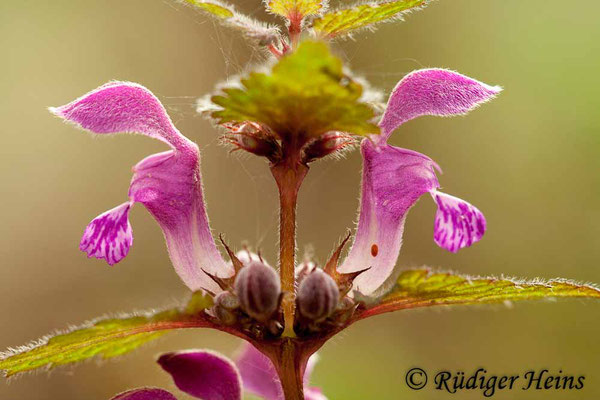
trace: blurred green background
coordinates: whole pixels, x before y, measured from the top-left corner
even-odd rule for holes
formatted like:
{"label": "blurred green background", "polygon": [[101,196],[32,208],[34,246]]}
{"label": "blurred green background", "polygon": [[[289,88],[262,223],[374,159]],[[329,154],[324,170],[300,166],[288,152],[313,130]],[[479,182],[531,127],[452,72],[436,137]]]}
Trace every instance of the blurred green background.
{"label": "blurred green background", "polygon": [[[263,60],[263,54],[251,49],[236,33],[217,26],[193,10],[169,0],[48,1],[0,1],[0,115],[3,137],[0,161],[1,198],[0,347],[16,346],[57,329],[106,313],[150,308],[185,298],[187,292],[170,265],[160,230],[142,206],[131,213],[136,242],[127,260],[112,268],[79,252],[78,243],[84,227],[94,216],[126,200],[131,166],[147,155],[164,150],[163,144],[136,135],[94,139],[51,116],[44,107],[63,104],[112,79],[137,81],[153,90],[165,104],[179,129],[203,148],[202,173],[212,227],[235,245],[244,240],[261,247],[268,260],[276,260],[277,214],[274,185],[263,159],[231,155],[218,144],[217,131],[194,112],[195,98],[211,91],[215,84]],[[353,68],[387,93],[406,72],[423,67],[447,67],[506,89],[499,98],[465,117],[446,119],[427,117],[407,123],[392,137],[392,143],[428,154],[445,169],[441,181],[445,191],[473,202],[487,215],[489,231],[481,243],[454,256],[432,243],[434,204],[425,197],[409,215],[400,263],[407,266],[429,265],[469,273],[552,278],[557,276],[600,283],[600,133],[600,45],[599,2],[588,0],[572,3],[555,0],[441,0],[401,23],[383,25],[375,34],[362,34],[336,45],[336,50]],[[445,369],[472,371],[481,366],[496,374],[513,374],[541,368],[587,376],[583,391],[517,391],[498,393],[496,399],[600,399],[600,303],[565,301],[516,304],[512,310],[501,306],[401,312],[358,323],[325,346],[313,379],[332,400],[446,399],[454,396],[428,388],[414,393],[404,384],[404,372],[417,365],[429,372]],[[200,330],[177,333],[117,361],[95,362],[0,383],[0,399],[104,399],[133,386],[151,385],[174,389],[170,379],[153,361],[158,352],[209,347],[231,355],[240,342],[221,333]],[[357,151],[342,161],[315,163],[302,191],[299,212],[299,246],[313,245],[321,262],[356,217],[361,160]],[[235,1],[239,9],[271,21],[258,0]],[[456,394],[462,399],[483,399],[479,391]]]}

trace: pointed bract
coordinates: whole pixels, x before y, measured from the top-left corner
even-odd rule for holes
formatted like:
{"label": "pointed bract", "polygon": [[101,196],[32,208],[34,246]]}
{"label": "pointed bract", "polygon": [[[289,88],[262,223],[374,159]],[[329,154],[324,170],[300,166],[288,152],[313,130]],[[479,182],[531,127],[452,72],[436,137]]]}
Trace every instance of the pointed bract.
{"label": "pointed bract", "polygon": [[426,115],[449,116],[465,114],[479,105],[495,97],[502,89],[497,86],[491,86],[455,72],[443,69],[425,69],[415,71],[407,75],[399,82],[390,95],[385,112],[379,124],[382,130],[382,135],[386,140],[395,129],[405,122],[417,117]]}

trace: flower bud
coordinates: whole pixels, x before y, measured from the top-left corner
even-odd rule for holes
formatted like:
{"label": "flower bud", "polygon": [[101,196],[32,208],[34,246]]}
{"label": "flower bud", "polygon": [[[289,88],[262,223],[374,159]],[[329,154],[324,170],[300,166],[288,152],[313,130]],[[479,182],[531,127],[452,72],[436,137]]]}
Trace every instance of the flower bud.
{"label": "flower bud", "polygon": [[235,312],[240,306],[239,302],[236,296],[229,292],[225,291],[218,294],[214,299],[214,308],[213,308],[215,316],[222,322],[227,325],[232,325],[236,322],[237,318]]}
{"label": "flower bud", "polygon": [[318,322],[323,321],[335,311],[339,300],[339,290],[334,280],[327,274],[320,269],[316,269],[303,279],[299,287],[297,295],[298,308],[302,316],[308,319]]}
{"label": "flower bud", "polygon": [[276,141],[268,131],[268,130],[259,124],[252,122],[246,122],[239,124],[232,124],[227,126],[230,132],[227,136],[229,142],[241,149],[259,156],[270,157],[274,156],[278,151],[278,146]]}
{"label": "flower bud", "polygon": [[353,139],[349,136],[345,134],[337,132],[332,132],[322,135],[321,137],[310,143],[304,148],[304,162],[310,162],[334,153],[344,148],[353,143]]}
{"label": "flower bud", "polygon": [[242,309],[250,316],[260,321],[265,321],[269,319],[278,308],[281,290],[279,277],[273,268],[267,266],[260,262],[255,261],[251,261],[242,268],[235,279],[234,288]]}

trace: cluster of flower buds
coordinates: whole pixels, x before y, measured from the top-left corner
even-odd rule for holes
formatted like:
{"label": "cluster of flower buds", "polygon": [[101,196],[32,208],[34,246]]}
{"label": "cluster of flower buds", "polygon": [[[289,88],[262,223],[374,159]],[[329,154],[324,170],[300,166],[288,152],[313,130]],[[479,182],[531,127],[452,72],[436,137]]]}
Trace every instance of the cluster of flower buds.
{"label": "cluster of flower buds", "polygon": [[232,261],[235,271],[235,275],[229,279],[224,279],[211,276],[223,290],[214,296],[214,306],[212,310],[215,317],[225,325],[236,327],[256,338],[275,337],[280,336],[283,330],[282,317],[280,306],[283,294],[281,290],[279,275],[273,268],[265,263],[261,256],[254,254],[247,250],[242,251],[236,255],[223,243]]}
{"label": "cluster of flower buds", "polygon": [[[214,305],[211,312],[222,324],[237,328],[258,339],[279,337],[283,331],[283,315],[281,304],[285,293],[281,290],[280,278],[276,270],[267,264],[260,255],[254,254],[247,250],[234,254],[223,241],[235,271],[235,275],[226,279],[211,276],[223,291],[214,295]],[[340,254],[348,238],[346,238],[323,269],[307,260],[296,269],[296,299],[295,330],[298,336],[308,336],[341,326],[352,316],[358,304],[348,296],[354,279],[363,271],[347,274],[337,273],[337,265]]]}
{"label": "cluster of flower buds", "polygon": [[[268,126],[254,122],[245,122],[243,123],[229,123],[222,125],[227,129],[227,133],[222,137],[223,141],[228,144],[234,146],[234,150],[243,150],[258,156],[264,157],[275,163],[279,161],[282,157],[281,139]],[[302,155],[302,163],[307,164],[313,161],[332,155],[340,154],[342,150],[349,149],[356,144],[356,140],[350,135],[340,132],[329,132],[311,140],[307,140],[302,145],[300,150]]]}
{"label": "cluster of flower buds", "polygon": [[364,270],[348,274],[341,274],[337,272],[337,268],[340,255],[349,237],[348,236],[333,254],[323,269],[319,268],[312,262],[306,262],[297,270],[296,279],[298,284],[296,296],[297,313],[294,327],[297,334],[301,336],[307,336],[343,325],[351,317],[359,304],[348,296],[354,280]]}

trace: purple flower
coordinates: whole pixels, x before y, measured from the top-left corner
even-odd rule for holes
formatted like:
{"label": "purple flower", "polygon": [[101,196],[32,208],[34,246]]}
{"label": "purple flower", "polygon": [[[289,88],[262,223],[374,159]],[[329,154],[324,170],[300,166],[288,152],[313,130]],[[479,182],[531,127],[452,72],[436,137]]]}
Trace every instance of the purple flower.
{"label": "purple flower", "polygon": [[385,288],[384,283],[395,276],[397,259],[402,242],[402,235],[407,212],[423,194],[430,193],[438,206],[434,226],[434,240],[441,247],[453,253],[480,240],[486,230],[486,220],[478,209],[465,201],[438,191],[440,186],[434,171],[440,169],[436,163],[426,156],[413,151],[392,146],[386,143],[393,131],[405,122],[422,115],[452,116],[464,114],[494,97],[502,89],[487,85],[452,71],[440,69],[425,69],[412,72],[399,82],[389,98],[387,106],[379,125],[382,131],[380,135],[363,140],[361,147],[363,163],[362,192],[358,227],[352,248],[339,270],[346,273],[363,270],[366,266],[371,268],[356,278],[354,287],[365,295]]}
{"label": "purple flower", "polygon": [[[235,363],[224,357],[214,352],[202,350],[194,350],[163,354],[158,361],[159,365],[172,376],[175,384],[180,390],[191,396],[204,400],[241,400],[244,390],[267,400],[284,400],[284,394],[275,368],[270,360],[251,345],[246,344],[242,349]],[[154,388],[140,388],[121,393],[111,400],[177,400],[174,396],[165,390]],[[318,357],[314,355],[309,359],[304,376],[305,400],[328,400],[319,389],[308,386],[311,374]]]}
{"label": "purple flower", "polygon": [[174,267],[185,284],[192,290],[205,289],[215,293],[221,290],[207,274],[225,278],[233,275],[233,267],[223,260],[212,237],[204,204],[200,171],[200,156],[198,147],[176,129],[159,100],[143,86],[126,82],[111,82],[64,106],[50,109],[54,114],[85,129],[97,134],[108,134],[121,132],[138,133],[165,142],[172,150],[148,156],[133,168],[134,173],[129,190],[129,200],[95,218],[86,228],[79,247],[91,257],[103,259],[110,265],[120,262],[128,253],[133,241],[132,229],[128,218],[131,207],[134,203],[142,203],[154,217],[162,228]]}
{"label": "purple flower", "polygon": [[[212,237],[203,199],[200,171],[200,156],[198,148],[175,128],[164,108],[153,94],[140,85],[123,82],[111,82],[64,106],[51,109],[53,113],[90,131],[99,134],[123,132],[139,133],[166,142],[172,150],[147,157],[135,166],[128,201],[96,217],[86,228],[79,247],[91,257],[104,258],[110,266],[124,259],[132,245],[133,235],[128,217],[132,204],[141,202],[155,218],[163,230],[171,259],[177,272],[186,285],[193,290],[204,289],[216,294],[223,290],[213,278],[231,278],[234,274],[233,265],[224,261]],[[400,81],[390,96],[387,107],[380,122],[381,134],[364,140],[361,145],[363,160],[362,194],[358,227],[352,248],[339,269],[343,274],[368,269],[354,280],[354,288],[367,295],[386,288],[384,283],[395,276],[395,266],[402,242],[402,234],[407,212],[423,194],[430,193],[438,206],[434,226],[434,240],[440,246],[454,253],[480,240],[486,229],[485,217],[476,207],[460,199],[438,191],[439,185],[435,172],[440,167],[427,156],[387,144],[390,134],[404,122],[423,115],[450,116],[464,114],[496,95],[500,90],[454,72],[441,69],[426,69],[413,72]]]}

